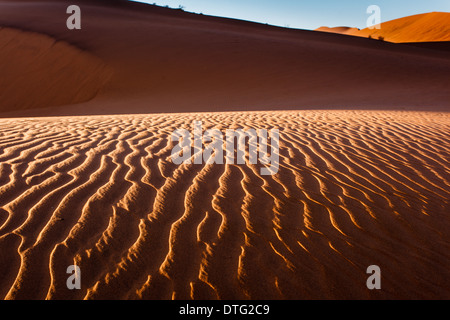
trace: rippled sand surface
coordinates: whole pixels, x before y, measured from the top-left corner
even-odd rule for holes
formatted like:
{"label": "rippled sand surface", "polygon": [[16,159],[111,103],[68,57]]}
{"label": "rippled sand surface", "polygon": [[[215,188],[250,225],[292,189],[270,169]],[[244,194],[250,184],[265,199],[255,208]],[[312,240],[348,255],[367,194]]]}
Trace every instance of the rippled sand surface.
{"label": "rippled sand surface", "polygon": [[[247,299],[289,299],[450,298],[450,211],[450,120],[447,113],[376,111],[278,111],[263,112],[167,114],[0,119],[0,297],[8,299]],[[179,128],[190,128],[194,120],[204,121],[204,129],[261,128],[280,130],[280,166],[277,175],[260,176],[259,165],[217,165],[173,164],[169,156],[174,145],[170,138],[172,131]],[[382,290],[368,291],[366,268],[371,265],[379,265],[382,277]],[[81,290],[68,290],[66,268],[74,263],[81,269]]]}

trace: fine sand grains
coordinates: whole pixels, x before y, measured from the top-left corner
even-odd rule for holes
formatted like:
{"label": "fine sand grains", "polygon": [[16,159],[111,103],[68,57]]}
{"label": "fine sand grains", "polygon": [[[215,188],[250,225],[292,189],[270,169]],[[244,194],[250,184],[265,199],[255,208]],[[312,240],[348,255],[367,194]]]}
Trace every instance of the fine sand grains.
{"label": "fine sand grains", "polygon": [[23,31],[18,29],[0,27],[0,112],[8,110],[20,111],[26,109],[31,109],[84,102],[94,98],[111,76],[113,72],[99,58],[68,43],[40,33]]}
{"label": "fine sand grains", "polygon": [[[0,297],[8,299],[286,299],[450,298],[450,218],[449,214],[450,196],[450,120],[447,113],[376,111],[281,111],[275,112],[204,113],[7,119],[0,120]],[[194,120],[204,121],[204,128],[280,129],[280,169],[274,176],[260,176],[260,165],[218,165],[172,164],[170,157],[173,144],[169,135],[178,128],[190,128]],[[382,290],[368,291],[366,270],[371,264],[381,267]],[[81,269],[81,290],[69,290],[66,285],[67,267],[75,264]]]}

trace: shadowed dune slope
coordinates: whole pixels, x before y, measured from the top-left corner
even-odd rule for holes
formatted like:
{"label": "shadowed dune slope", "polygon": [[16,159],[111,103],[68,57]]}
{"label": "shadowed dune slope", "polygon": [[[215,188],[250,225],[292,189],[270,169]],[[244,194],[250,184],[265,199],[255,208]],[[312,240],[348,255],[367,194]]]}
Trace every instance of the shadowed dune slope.
{"label": "shadowed dune slope", "polygon": [[[337,299],[450,298],[450,242],[449,191],[450,123],[448,114],[382,111],[292,111],[288,112],[259,112],[137,115],[7,119],[0,121],[0,297],[8,299],[219,299]],[[260,176],[259,165],[175,165],[169,160],[173,145],[168,136],[177,128],[190,129],[194,120],[203,120],[203,129],[256,128],[280,128],[280,170],[273,176]],[[379,265],[382,273],[382,290],[368,291],[366,268],[371,265]],[[68,290],[66,268],[74,263],[81,268],[81,290]]]}
{"label": "shadowed dune slope", "polygon": [[348,34],[352,35],[360,30],[356,29],[358,28],[344,27],[331,27],[333,28],[323,26],[315,30],[316,31],[326,32],[333,33],[344,34]]}
{"label": "shadowed dune slope", "polygon": [[382,36],[388,41],[395,42],[423,42],[440,41],[438,42],[450,41],[450,12],[432,12],[423,14],[415,15],[402,18],[386,22],[381,24],[381,29],[373,29],[375,30],[365,29],[361,30],[361,36],[367,36],[372,35],[373,39]]}
{"label": "shadowed dune slope", "polygon": [[[450,106],[449,80],[450,60],[447,53],[421,48],[400,46],[395,44],[315,31],[295,30],[236,20],[205,16],[133,2],[80,1],[82,30],[67,30],[66,25],[68,1],[27,2],[1,1],[0,6],[0,25],[12,27],[47,35],[75,46],[96,57],[113,71],[111,77],[100,77],[107,82],[90,102],[74,104],[69,96],[59,107],[19,110],[30,107],[28,100],[19,106],[1,106],[2,117],[27,116],[210,111],[273,110],[321,108],[362,109],[397,109],[448,110]],[[55,90],[43,90],[40,100],[54,103],[48,95],[54,95]],[[67,57],[68,68],[78,70],[77,62],[81,59]],[[75,94],[88,94],[82,86],[74,86]],[[102,76],[93,67],[88,77]],[[45,57],[50,65],[55,59],[49,52]],[[35,73],[28,78],[37,83],[41,80]],[[25,97],[29,90],[16,88]]]}

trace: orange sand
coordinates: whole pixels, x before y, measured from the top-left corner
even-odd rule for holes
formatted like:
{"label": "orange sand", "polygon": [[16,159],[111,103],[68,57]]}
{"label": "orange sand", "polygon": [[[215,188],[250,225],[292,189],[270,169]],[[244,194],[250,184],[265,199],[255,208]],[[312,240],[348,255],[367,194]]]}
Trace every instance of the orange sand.
{"label": "orange sand", "polygon": [[[450,299],[450,166],[450,97],[449,86],[450,60],[446,52],[321,32],[284,29],[228,19],[208,17],[140,4],[102,1],[82,2],[82,31],[68,31],[65,26],[67,1],[0,1],[0,84],[0,298],[9,299]],[[168,139],[173,129],[190,128],[193,120],[202,120],[207,128],[280,129],[280,169],[274,176],[260,176],[259,165],[174,165],[169,158],[174,144]],[[81,268],[81,290],[67,290],[67,266],[75,264]],[[381,290],[368,290],[366,268],[378,264],[382,274]],[[436,19],[419,19],[422,28]]]}
{"label": "orange sand", "polygon": [[360,30],[356,28],[340,27],[332,28],[322,27],[316,30],[318,31],[331,32],[357,36],[366,38],[370,36],[374,39],[378,39],[381,35],[387,41],[396,43],[415,42],[441,42],[450,41],[450,12],[432,12],[409,16],[381,23],[380,29],[373,29],[367,28]]}

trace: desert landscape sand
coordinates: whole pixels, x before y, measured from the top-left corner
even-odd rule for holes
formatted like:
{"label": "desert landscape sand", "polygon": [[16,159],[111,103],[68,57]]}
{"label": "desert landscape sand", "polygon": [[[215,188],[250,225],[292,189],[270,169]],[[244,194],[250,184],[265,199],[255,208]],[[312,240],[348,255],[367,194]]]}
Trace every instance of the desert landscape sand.
{"label": "desert landscape sand", "polygon": [[[450,134],[450,59],[446,51],[372,40],[333,33],[289,29],[208,16],[123,1],[81,1],[82,30],[66,29],[66,1],[0,1],[0,117],[0,297],[4,299],[437,299],[450,299]],[[276,129],[280,130],[279,171],[271,176],[260,175],[261,164],[174,164],[170,157],[174,144],[169,135],[178,128],[190,129],[194,121],[203,121],[204,129]],[[377,264],[381,270],[381,290],[368,290],[366,268]],[[81,290],[69,290],[66,284],[69,265],[78,265],[81,271]]]}
{"label": "desert landscape sand", "polygon": [[358,28],[346,27],[321,27],[315,30],[320,31],[351,35],[356,36],[377,39],[381,36],[387,41],[398,43],[431,42],[446,42],[450,41],[450,12],[431,12],[401,18],[381,23],[379,28],[367,28],[360,30]]}
{"label": "desert landscape sand", "polygon": [[[447,168],[449,154],[448,115],[431,113],[352,111],[292,111],[288,112],[271,112],[110,116],[1,120],[1,206],[1,295],[8,299],[81,298],[121,299],[130,298],[167,299],[241,299],[440,298],[448,298],[449,233],[450,221],[448,215],[450,174]],[[205,127],[226,128],[280,127],[280,171],[274,176],[261,176],[256,165],[174,165],[170,159],[170,133],[178,127],[190,127],[192,120],[204,120]],[[380,265],[383,273],[383,291],[373,293],[366,288],[366,267],[375,264]],[[66,267],[73,263],[81,267],[83,289],[71,291],[66,288]]]}

